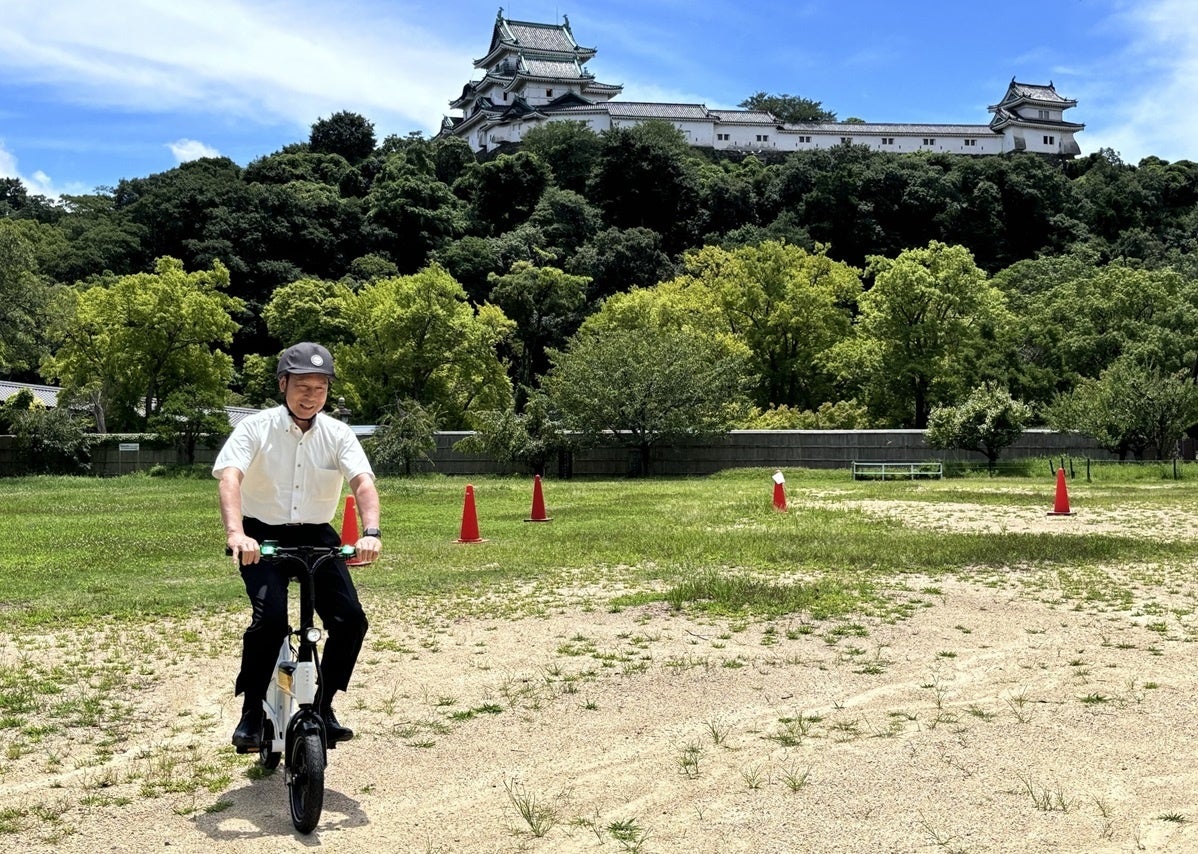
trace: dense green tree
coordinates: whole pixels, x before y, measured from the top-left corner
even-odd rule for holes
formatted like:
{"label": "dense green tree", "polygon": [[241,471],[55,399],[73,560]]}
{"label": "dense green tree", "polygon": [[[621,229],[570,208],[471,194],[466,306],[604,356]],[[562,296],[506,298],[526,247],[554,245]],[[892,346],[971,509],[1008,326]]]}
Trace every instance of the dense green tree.
{"label": "dense green tree", "polygon": [[464,290],[443,268],[433,265],[412,275],[374,281],[345,300],[346,316],[355,339],[335,349],[341,389],[358,417],[367,422],[380,416],[396,399],[411,399],[440,413],[445,429],[464,428],[466,413],[476,409],[507,409],[511,402],[511,386],[504,366],[498,357],[498,348],[512,331],[512,323],[495,306],[485,305],[476,310],[468,303]]}
{"label": "dense green tree", "polygon": [[497,235],[511,230],[529,218],[550,182],[550,169],[535,155],[523,150],[513,155],[502,154],[493,160],[470,165],[453,186],[453,191],[467,202],[470,227],[473,232],[482,235]]}
{"label": "dense green tree", "polygon": [[984,384],[977,387],[957,406],[946,405],[934,407],[929,415],[925,439],[929,447],[945,449],[957,448],[984,454],[991,472],[1002,451],[1020,438],[1031,422],[1032,410],[1028,405],[1013,398],[1006,389],[993,384]]}
{"label": "dense green tree", "polygon": [[546,391],[567,427],[580,432],[590,443],[615,442],[637,451],[637,473],[649,475],[652,448],[721,434],[740,421],[746,405],[742,390],[744,371],[743,359],[716,340],[694,336],[683,331],[651,326],[636,328],[595,328],[583,326],[564,350],[552,353],[553,366],[545,382]]}
{"label": "dense green tree", "polygon": [[40,268],[45,274],[62,283],[73,283],[106,273],[122,274],[136,270],[143,259],[142,241],[148,233],[145,226],[131,221],[126,214],[115,209],[115,201],[111,196],[98,194],[86,196],[62,196],[62,203],[70,213],[58,221],[57,228],[63,238],[52,246],[46,245],[38,252]]}
{"label": "dense green tree", "polygon": [[758,199],[757,187],[760,164],[755,158],[749,158],[741,164],[735,164],[725,161],[718,165],[709,163],[699,171],[701,223],[697,226],[700,233],[706,234],[709,243],[718,240],[719,236],[739,228],[756,225],[758,221],[757,203]]}
{"label": "dense green tree", "polygon": [[512,337],[512,377],[517,391],[516,408],[522,410],[526,393],[549,368],[547,351],[551,348],[560,348],[581,322],[588,281],[585,277],[570,275],[556,268],[535,266],[527,262],[518,262],[504,275],[491,274],[489,281],[491,285],[490,299],[515,325]]}
{"label": "dense green tree", "polygon": [[1187,371],[1170,372],[1126,355],[1117,360],[1096,379],[1084,378],[1073,391],[1057,398],[1049,412],[1049,421],[1056,429],[1077,431],[1093,437],[1101,446],[1124,459],[1130,454],[1138,459],[1150,454],[1159,459],[1172,458],[1184,433],[1198,423],[1198,388]]}
{"label": "dense green tree", "polygon": [[305,150],[301,151],[282,151],[253,160],[246,166],[243,176],[245,181],[251,183],[287,184],[293,181],[300,181],[322,184],[338,188],[354,168],[342,154]]}
{"label": "dense green tree", "polygon": [[11,412],[11,429],[14,436],[14,449],[17,466],[29,474],[84,474],[90,470],[91,452],[98,438],[88,433],[88,421],[63,405],[52,409],[37,407]]}
{"label": "dense green tree", "polygon": [[1055,391],[1065,390],[1082,377],[1095,378],[1124,354],[1172,370],[1198,366],[1198,282],[1185,278],[1171,269],[1148,270],[1117,263],[1097,267],[1056,259],[1028,263],[1012,269],[1028,270],[1043,266],[1056,271],[1056,283],[1026,299],[1020,331],[1024,358],[1056,380]]}
{"label": "dense green tree", "polygon": [[861,296],[854,336],[833,347],[828,360],[845,380],[858,389],[872,412],[883,424],[924,429],[931,406],[950,400],[963,384],[988,379],[977,375],[976,364],[1007,318],[1002,293],[992,286],[965,248],[933,242],[923,249],[904,250],[896,259],[871,257],[867,273],[873,277],[872,287]]}
{"label": "dense green tree", "polygon": [[318,341],[328,346],[351,339],[352,333],[347,318],[347,301],[353,296],[350,288],[344,283],[305,278],[277,288],[261,313],[270,335],[284,348],[303,341]]}
{"label": "dense green tree", "polygon": [[570,190],[548,187],[542,195],[527,224],[539,230],[545,242],[545,251],[551,255],[554,263],[560,264],[575,254],[581,246],[598,234],[602,227],[601,213],[582,196]]}
{"label": "dense green tree", "polygon": [[809,410],[836,398],[833,375],[821,363],[827,351],[850,334],[852,309],[862,289],[858,270],[829,258],[823,248],[812,254],[798,247],[767,241],[757,246],[728,251],[709,246],[686,256],[678,283],[691,292],[694,304],[714,306],[719,313],[722,329],[742,340],[752,354],[751,369],[756,378],[752,396],[760,407],[787,405]]}
{"label": "dense green tree", "polygon": [[769,94],[760,90],[739,103],[739,107],[749,110],[759,110],[769,112],[782,122],[793,123],[816,123],[836,121],[836,114],[823,108],[821,102],[788,94]]}
{"label": "dense green tree", "polygon": [[464,174],[469,167],[477,162],[477,158],[467,142],[459,137],[451,136],[437,138],[430,143],[435,177],[450,187]]}
{"label": "dense green tree", "polygon": [[633,228],[629,229],[609,228],[599,233],[580,248],[566,266],[568,272],[589,278],[588,302],[594,304],[608,296],[638,286],[645,287],[673,277],[676,268],[663,249],[661,235],[647,228]]}
{"label": "dense green tree", "polygon": [[[250,211],[254,208],[249,187],[243,182],[240,167],[229,158],[202,158],[184,163],[174,169],[144,178],[125,179],[119,182],[114,192],[115,208],[145,230],[141,245],[140,264],[149,264],[151,259],[168,256],[181,259],[188,267],[195,265],[188,242],[205,238],[205,228],[213,217],[228,217]],[[239,248],[230,242],[231,257],[221,259],[223,264],[233,270],[245,267],[239,256],[232,258],[232,251]],[[247,244],[252,245],[252,232]]]}
{"label": "dense green tree", "polygon": [[41,370],[47,380],[59,380],[63,388],[60,405],[76,401],[90,403],[99,432],[142,431],[172,393],[189,386],[199,393],[224,393],[233,377],[232,359],[218,348],[230,345],[236,324],[230,314],[241,309],[240,301],[227,295],[228,271],[218,263],[208,270],[188,274],[178,259],[160,258],[154,272],[120,277],[110,284],[64,291],[53,332],[58,346]]}
{"label": "dense green tree", "polygon": [[644,227],[660,234],[668,253],[689,244],[695,219],[698,214],[699,192],[697,161],[681,133],[667,122],[650,121],[630,129],[616,128],[601,133],[602,148],[588,187],[588,199],[601,209],[608,224],[623,229]]}
{"label": "dense green tree", "polygon": [[394,174],[388,170],[375,184],[367,197],[366,224],[376,229],[370,237],[371,248],[394,261],[402,272],[412,272],[424,266],[432,252],[444,246],[465,230],[465,211],[462,203],[444,183],[402,167]]}
{"label": "dense green tree", "polygon": [[21,180],[14,177],[0,177],[0,218],[27,219],[42,223],[50,223],[57,222],[65,212],[62,206],[54,201],[38,194],[31,195]]}
{"label": "dense green tree", "polygon": [[0,314],[0,376],[24,376],[35,369],[46,351],[45,328],[50,319],[49,308],[52,290],[49,284],[39,275],[36,257],[36,241],[41,230],[51,226],[40,226],[32,221],[0,218],[0,305],[4,306]]}
{"label": "dense green tree", "polygon": [[372,154],[376,144],[373,123],[357,113],[342,111],[332,114],[329,118],[317,120],[311,127],[309,142],[312,151],[321,154],[330,154],[339,155],[352,164],[356,164]]}
{"label": "dense green tree", "polygon": [[542,123],[525,134],[522,143],[523,149],[535,155],[551,169],[555,185],[560,188],[579,193],[585,193],[588,181],[598,161],[602,143],[599,135],[590,130],[584,122],[555,121]]}

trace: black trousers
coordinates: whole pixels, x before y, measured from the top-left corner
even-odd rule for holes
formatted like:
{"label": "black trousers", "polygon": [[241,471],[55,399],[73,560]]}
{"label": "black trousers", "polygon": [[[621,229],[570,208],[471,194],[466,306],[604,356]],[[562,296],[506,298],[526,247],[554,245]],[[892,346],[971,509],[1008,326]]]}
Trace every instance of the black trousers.
{"label": "black trousers", "polygon": [[[268,560],[240,567],[252,610],[251,622],[244,634],[241,669],[235,684],[235,694],[245,694],[247,703],[261,703],[272,676],[279,649],[289,627],[288,594],[289,580],[284,571]],[[315,609],[320,618],[327,636],[321,661],[323,698],[329,699],[335,691],[347,689],[369,624],[344,559],[324,563],[315,575]],[[271,526],[247,516],[243,521],[245,533],[258,541],[273,540],[283,547],[327,545],[340,545],[340,536],[330,524],[316,524]]]}

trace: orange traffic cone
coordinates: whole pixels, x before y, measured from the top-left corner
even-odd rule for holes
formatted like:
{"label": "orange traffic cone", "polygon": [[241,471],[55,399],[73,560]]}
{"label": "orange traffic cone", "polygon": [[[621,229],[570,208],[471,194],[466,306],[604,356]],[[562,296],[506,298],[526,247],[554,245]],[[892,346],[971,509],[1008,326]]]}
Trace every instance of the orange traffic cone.
{"label": "orange traffic cone", "polygon": [[1074,515],[1074,512],[1070,510],[1069,500],[1067,491],[1065,473],[1063,467],[1057,469],[1057,477],[1055,501],[1053,510],[1049,511],[1046,515],[1053,516],[1059,516]]}
{"label": "orange traffic cone", "polygon": [[773,506],[775,510],[785,512],[787,509],[787,502],[784,487],[784,477],[780,470],[773,475],[774,484],[775,483],[773,495]]}
{"label": "orange traffic cone", "polygon": [[[346,496],[341,533],[341,546],[354,546],[359,538],[358,523],[355,500],[354,496],[350,494]],[[355,557],[346,562],[348,566],[364,565],[368,562]]]}
{"label": "orange traffic cone", "polygon": [[547,515],[542,491],[541,476],[535,474],[534,479],[533,499],[530,517],[525,520],[527,522],[546,522],[552,520]]}
{"label": "orange traffic cone", "polygon": [[485,542],[480,536],[476,512],[473,485],[467,485],[466,490],[459,538],[454,542],[461,543],[474,543]]}

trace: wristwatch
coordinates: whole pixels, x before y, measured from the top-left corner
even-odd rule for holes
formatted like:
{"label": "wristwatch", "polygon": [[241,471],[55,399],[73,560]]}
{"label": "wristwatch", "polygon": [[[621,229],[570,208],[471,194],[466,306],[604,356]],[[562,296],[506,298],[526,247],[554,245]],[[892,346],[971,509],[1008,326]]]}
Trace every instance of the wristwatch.
{"label": "wristwatch", "polygon": [[363,530],[362,535],[364,537],[372,537],[381,539],[381,532],[379,528],[375,527],[368,527]]}

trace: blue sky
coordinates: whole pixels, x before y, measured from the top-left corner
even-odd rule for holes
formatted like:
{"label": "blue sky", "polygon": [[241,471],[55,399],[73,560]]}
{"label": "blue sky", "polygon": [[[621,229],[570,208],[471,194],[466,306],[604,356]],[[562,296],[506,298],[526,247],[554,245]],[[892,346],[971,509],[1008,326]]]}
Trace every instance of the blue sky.
{"label": "blue sky", "polygon": [[[223,154],[242,164],[307,138],[312,122],[343,109],[359,113],[374,122],[377,138],[419,130],[432,134],[488,46],[499,2],[473,0],[0,0],[0,177],[20,177],[33,193],[82,193],[165,170],[199,156]],[[696,102],[727,109],[758,90],[811,97],[842,118],[897,122],[985,123],[1012,77],[1028,83],[1054,82],[1060,93],[1080,103],[1067,117],[1087,125],[1078,138],[1084,154],[1108,146],[1132,164],[1147,156],[1198,160],[1198,3],[1193,0],[1005,0],[1001,3],[937,0],[770,0],[513,0],[502,5],[509,19],[552,22],[567,14],[578,42],[599,51],[588,67],[600,81],[623,84],[622,99]]]}

